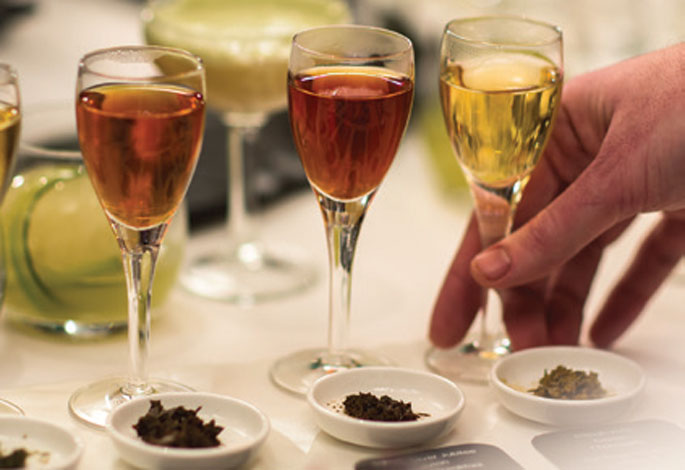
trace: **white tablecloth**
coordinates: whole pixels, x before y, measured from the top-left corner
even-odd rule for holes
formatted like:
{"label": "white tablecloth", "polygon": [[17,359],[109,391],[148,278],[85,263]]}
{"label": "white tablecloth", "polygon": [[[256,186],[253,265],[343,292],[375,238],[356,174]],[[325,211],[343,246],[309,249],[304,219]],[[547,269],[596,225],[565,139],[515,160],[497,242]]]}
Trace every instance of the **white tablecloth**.
{"label": "white tablecloth", "polygon": [[[283,300],[246,308],[200,299],[178,288],[153,325],[149,365],[152,374],[172,378],[200,390],[220,393],[251,401],[270,417],[273,429],[259,457],[249,468],[262,469],[308,468],[350,468],[360,458],[388,454],[341,443],[318,430],[305,401],[273,386],[267,372],[274,359],[297,349],[324,345],[327,325],[326,259],[322,222],[312,194],[304,194],[284,203],[264,218],[265,237],[311,247],[312,261],[320,267],[320,281],[308,291]],[[360,238],[353,280],[351,344],[387,355],[398,365],[424,370],[423,355],[427,347],[426,332],[433,299],[461,233],[468,210],[468,198],[461,204],[448,202],[433,189],[420,142],[409,136],[370,210]],[[68,414],[67,401],[72,391],[94,379],[127,371],[127,346],[123,335],[100,342],[72,343],[28,335],[6,327],[0,331],[0,349],[8,360],[1,363],[2,396],[19,404],[28,415],[48,419],[67,425],[87,443],[81,469],[125,468],[104,434],[78,424]],[[685,427],[685,360],[680,348],[685,329],[680,306],[685,300],[685,287],[672,280],[662,290],[639,321],[616,346],[616,351],[637,361],[647,371],[648,385],[637,409],[624,419],[661,418]],[[530,445],[532,437],[554,429],[518,418],[501,407],[486,386],[461,384],[468,402],[454,432],[432,446],[474,442],[495,444],[528,469],[554,468]],[[596,305],[613,277],[625,263],[632,243],[652,221],[647,216],[613,248],[603,263],[590,306]],[[219,231],[200,235],[192,240],[190,249],[223,234]]]}
{"label": "white tablecloth", "polygon": [[[251,401],[271,418],[272,430],[264,447],[248,468],[268,470],[299,469],[349,469],[360,459],[389,453],[344,444],[319,431],[304,400],[276,388],[268,379],[268,369],[275,359],[297,349],[324,345],[327,323],[326,256],[322,221],[313,196],[306,192],[281,204],[263,216],[262,234],[268,239],[307,246],[321,276],[313,289],[289,298],[248,308],[204,300],[177,289],[153,326],[150,365],[151,374],[173,378],[202,391],[216,392]],[[423,355],[428,346],[426,331],[434,298],[460,237],[471,206],[467,194],[460,200],[448,200],[438,189],[421,141],[414,135],[407,135],[394,164],[371,207],[360,236],[353,280],[351,345],[383,353],[402,366],[424,370]],[[0,351],[5,360],[0,363],[0,395],[19,404],[28,415],[55,421],[72,429],[87,445],[79,469],[129,469],[117,456],[105,434],[80,425],[69,416],[66,403],[73,390],[95,379],[127,371],[127,344],[123,335],[99,342],[71,343],[2,328],[0,332]],[[685,427],[685,356],[681,351],[685,328],[682,307],[685,303],[685,283],[670,282],[662,289],[641,318],[616,347],[616,351],[638,362],[647,371],[648,383],[639,405],[626,419],[659,418]],[[25,102],[38,102],[54,92],[60,98],[68,97],[72,91],[76,60],[85,50],[131,36],[138,18],[130,14],[135,4],[109,3],[114,24],[104,21],[86,22],[104,2],[82,2],[83,9],[69,7],[60,28],[71,41],[70,47],[45,43],[45,63],[72,59],[73,73],[54,74],[54,82],[38,61],[24,57],[26,42],[48,38],[43,22],[18,24],[1,59],[19,63],[27,94],[43,86],[42,93],[28,94]],[[462,384],[468,403],[453,433],[429,446],[478,442],[497,445],[527,469],[554,468],[531,444],[532,437],[554,429],[521,419],[503,409],[486,386]],[[628,260],[634,244],[655,217],[646,215],[606,254],[587,311],[593,312]],[[191,242],[190,250],[223,235],[219,230],[196,235]],[[40,2],[41,7],[54,14],[63,2]],[[89,41],[78,39],[88,32],[94,33]]]}

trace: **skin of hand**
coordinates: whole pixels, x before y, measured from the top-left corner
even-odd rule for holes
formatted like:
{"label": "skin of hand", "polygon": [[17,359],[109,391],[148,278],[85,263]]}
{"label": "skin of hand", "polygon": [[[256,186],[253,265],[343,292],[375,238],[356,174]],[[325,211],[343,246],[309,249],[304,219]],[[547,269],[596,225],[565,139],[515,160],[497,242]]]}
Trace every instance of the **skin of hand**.
{"label": "skin of hand", "polygon": [[685,253],[685,42],[571,79],[564,87],[555,125],[543,156],[533,173],[517,211],[514,233],[481,252],[476,217],[472,217],[434,305],[429,334],[434,346],[445,348],[455,345],[463,338],[478,310],[481,299],[480,286],[496,288],[502,297],[504,321],[514,350],[547,344],[577,344],[580,338],[584,306],[604,250],[624,231],[637,214],[657,211],[661,213],[660,220],[643,241],[629,267],[608,294],[589,331],[590,340],[598,347],[608,347],[630,326]]}

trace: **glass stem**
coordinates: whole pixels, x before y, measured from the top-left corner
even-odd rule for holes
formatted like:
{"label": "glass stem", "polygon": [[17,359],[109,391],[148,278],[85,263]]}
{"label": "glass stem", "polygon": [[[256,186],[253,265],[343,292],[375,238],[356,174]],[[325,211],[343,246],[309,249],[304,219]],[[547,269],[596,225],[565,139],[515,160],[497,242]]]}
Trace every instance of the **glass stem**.
{"label": "glass stem", "polygon": [[0,303],[4,300],[6,295],[7,281],[7,270],[5,256],[5,252],[3,248],[5,241],[5,230],[4,223],[0,219]]}
{"label": "glass stem", "polygon": [[254,142],[258,132],[266,120],[266,115],[262,113],[236,113],[231,112],[223,114],[223,121],[227,128],[228,169],[227,208],[227,219],[226,226],[229,242],[235,246],[239,246],[244,243],[250,241],[251,233],[251,224],[247,207],[247,187],[245,179],[245,146]]}
{"label": "glass stem", "polygon": [[[520,198],[521,185],[502,188],[493,188],[480,185],[472,180],[470,186],[475,205],[475,210],[478,223],[482,250],[500,240],[510,233],[517,204]],[[483,289],[481,303],[479,345],[483,350],[492,350],[498,347],[498,342],[505,338],[505,332],[503,327],[501,301],[495,289]]]}
{"label": "glass stem", "polygon": [[367,196],[359,200],[348,202],[334,201],[321,194],[317,194],[322,212],[325,226],[329,259],[329,299],[328,362],[343,364],[349,360],[346,356],[349,327],[352,274],[352,267],[358,236],[367,206],[373,195]]}
{"label": "glass stem", "polygon": [[147,365],[150,336],[151,312],[151,293],[156,265],[161,243],[167,228],[168,224],[163,224],[155,228],[143,230],[135,230],[112,222],[122,254],[124,272],[126,280],[128,304],[128,331],[129,353],[131,368],[131,376],[128,384],[124,387],[123,392],[131,396],[138,396],[154,392],[148,384]]}

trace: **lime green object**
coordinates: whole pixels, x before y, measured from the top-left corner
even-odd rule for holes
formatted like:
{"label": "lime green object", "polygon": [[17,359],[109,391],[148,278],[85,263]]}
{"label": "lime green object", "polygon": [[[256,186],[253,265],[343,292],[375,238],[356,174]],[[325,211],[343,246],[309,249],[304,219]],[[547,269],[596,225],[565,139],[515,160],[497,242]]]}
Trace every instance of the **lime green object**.
{"label": "lime green object", "polygon": [[[14,178],[2,206],[1,217],[7,281],[5,303],[5,310],[11,321],[40,329],[61,332],[76,336],[100,335],[125,327],[127,314],[125,281],[119,248],[82,165],[73,161],[53,164],[43,164],[22,170]],[[177,220],[170,229],[160,255],[154,286],[153,307],[162,303],[175,283],[181,265],[186,234],[185,220]]]}
{"label": "lime green object", "polygon": [[144,16],[144,34],[147,43],[183,48],[198,55],[203,59],[206,73],[208,105],[221,112],[228,111],[250,113],[275,111],[286,107],[286,80],[292,36],[298,31],[316,26],[350,22],[350,14],[346,1],[336,0],[184,0],[169,1],[150,1]]}
{"label": "lime green object", "polygon": [[450,196],[468,194],[468,185],[461,169],[455,157],[447,132],[438,100],[436,98],[435,103],[430,103],[424,110],[420,117],[420,129],[421,135],[426,144],[429,160],[440,190]]}

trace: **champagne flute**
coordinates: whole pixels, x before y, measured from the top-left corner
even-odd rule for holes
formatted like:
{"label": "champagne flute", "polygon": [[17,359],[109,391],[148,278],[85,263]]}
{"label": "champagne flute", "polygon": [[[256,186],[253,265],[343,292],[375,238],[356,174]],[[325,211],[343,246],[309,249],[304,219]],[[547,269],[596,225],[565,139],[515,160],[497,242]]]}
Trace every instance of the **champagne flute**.
{"label": "champagne flute", "polygon": [[146,42],[184,48],[202,57],[206,67],[209,106],[220,113],[222,121],[227,128],[228,174],[226,241],[222,240],[220,247],[211,244],[192,258],[181,276],[181,283],[188,290],[203,297],[246,305],[286,296],[312,285],[316,277],[314,269],[303,251],[292,245],[268,242],[259,235],[254,218],[246,208],[246,188],[244,177],[246,150],[254,144],[259,132],[272,114],[286,108],[286,86],[283,78],[286,74],[291,37],[299,30],[325,24],[347,22],[351,16],[345,0],[152,0],[143,14]]}
{"label": "champagne flute", "polygon": [[[0,204],[7,190],[13,171],[16,159],[17,150],[19,146],[21,122],[20,97],[17,72],[8,64],[0,63]],[[0,301],[4,300],[6,280],[4,259],[0,259]],[[22,410],[12,403],[5,400],[0,400],[0,407],[10,412],[22,414]],[[0,258],[2,255],[2,250],[0,250]]]}
{"label": "champagne flute", "polygon": [[314,380],[324,374],[347,368],[386,363],[386,359],[348,348],[347,341],[350,311],[351,275],[355,249],[361,225],[369,205],[394,158],[406,127],[412,106],[414,83],[414,64],[413,47],[409,39],[395,32],[375,27],[341,25],[309,29],[296,34],[293,39],[288,72],[289,112],[294,139],[306,174],[323,215],[328,247],[330,280],[328,347],[296,352],[277,361],[271,369],[271,377],[278,385],[297,393],[305,393]]}
{"label": "champagne flute", "polygon": [[70,398],[69,407],[74,416],[94,426],[104,426],[109,412],[115,406],[134,397],[169,391],[189,390],[187,386],[171,381],[148,378],[146,368],[150,331],[150,309],[151,287],[160,246],[172,218],[181,203],[193,174],[200,151],[204,127],[204,67],[198,57],[181,50],[160,47],[128,46],[93,51],[82,58],[78,68],[76,114],[79,141],[85,165],[93,187],[118,242],[122,255],[128,295],[128,339],[132,372],[129,377],[108,378],[77,390]]}
{"label": "champagne flute", "polygon": [[[528,180],[544,149],[552,127],[560,98],[563,74],[562,33],[558,27],[538,21],[507,16],[455,19],[446,25],[442,38],[440,54],[440,94],[444,118],[455,154],[469,183],[475,207],[482,247],[487,247],[510,233],[514,214]],[[427,365],[435,371],[452,378],[478,382],[486,381],[493,361],[510,352],[510,343],[502,323],[501,304],[494,290],[484,289],[479,321],[463,343],[452,349],[429,349],[426,356]]]}

